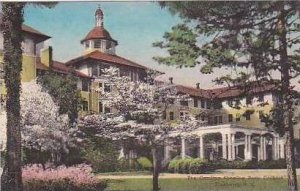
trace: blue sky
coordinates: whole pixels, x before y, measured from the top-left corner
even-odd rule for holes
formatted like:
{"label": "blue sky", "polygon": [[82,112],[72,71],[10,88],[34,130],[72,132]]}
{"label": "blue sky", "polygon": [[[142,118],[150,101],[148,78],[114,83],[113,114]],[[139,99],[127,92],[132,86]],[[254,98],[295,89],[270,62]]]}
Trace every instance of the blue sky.
{"label": "blue sky", "polygon": [[163,50],[152,47],[152,43],[156,41],[162,40],[163,34],[171,29],[171,27],[181,22],[181,19],[176,15],[171,15],[166,9],[162,9],[157,3],[151,2],[61,2],[52,9],[43,8],[30,5],[25,8],[25,23],[52,37],[48,44],[52,46],[54,51],[54,59],[61,61],[67,61],[75,57],[82,55],[83,49],[80,40],[93,28],[95,23],[94,16],[95,11],[99,4],[104,12],[104,25],[114,39],[118,40],[117,54],[121,56],[137,62],[143,65],[165,72],[163,79],[168,79],[171,75],[176,83],[178,83],[195,87],[195,83],[200,82],[201,86],[205,88],[211,88],[212,85],[211,80],[215,77],[212,75],[204,75],[199,72],[199,67],[184,69],[179,69],[158,64],[151,58],[154,56],[167,54]]}

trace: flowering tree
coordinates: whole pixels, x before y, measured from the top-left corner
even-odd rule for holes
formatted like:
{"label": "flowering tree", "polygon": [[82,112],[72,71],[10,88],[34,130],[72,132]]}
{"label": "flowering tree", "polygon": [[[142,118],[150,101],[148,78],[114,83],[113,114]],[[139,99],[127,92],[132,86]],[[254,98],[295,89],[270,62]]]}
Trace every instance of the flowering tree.
{"label": "flowering tree", "polygon": [[73,145],[74,138],[73,138],[72,134],[76,132],[76,129],[69,127],[68,115],[59,115],[59,107],[54,102],[52,98],[47,92],[43,91],[41,86],[34,81],[31,82],[22,84],[22,91],[20,99],[21,103],[21,128],[23,145],[25,148],[34,149],[41,151],[48,151],[54,156],[59,156],[63,152],[68,152],[68,147]]}
{"label": "flowering tree", "polygon": [[167,138],[178,136],[190,129],[194,129],[199,127],[199,123],[193,117],[188,117],[183,121],[174,126],[167,121],[165,113],[168,107],[176,101],[179,100],[186,100],[190,98],[185,95],[181,95],[177,94],[176,87],[172,84],[159,83],[155,85],[151,79],[147,79],[147,82],[133,82],[126,76],[119,76],[118,69],[112,67],[104,70],[107,79],[106,84],[111,85],[112,89],[110,92],[106,92],[101,88],[95,89],[93,90],[99,92],[105,101],[106,104],[116,109],[118,112],[107,115],[93,115],[87,116],[79,123],[79,127],[85,131],[90,130],[95,131],[95,136],[106,137],[117,140],[128,139],[136,139],[146,144],[151,147],[153,159],[153,190],[159,190],[158,179],[162,161],[163,146],[167,143]]}

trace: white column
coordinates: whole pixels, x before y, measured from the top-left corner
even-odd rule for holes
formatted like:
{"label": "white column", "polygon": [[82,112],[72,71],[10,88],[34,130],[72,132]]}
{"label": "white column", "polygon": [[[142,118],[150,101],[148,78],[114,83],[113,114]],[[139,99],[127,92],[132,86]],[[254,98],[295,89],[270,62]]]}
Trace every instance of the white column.
{"label": "white column", "polygon": [[222,151],[223,159],[227,160],[228,159],[227,156],[227,142],[226,137],[227,135],[226,134],[222,134]]}
{"label": "white column", "polygon": [[170,160],[170,146],[168,141],[167,140],[164,148],[164,161],[167,162]]}
{"label": "white column", "polygon": [[125,158],[124,147],[123,143],[122,145],[121,143],[121,147],[118,159],[120,159]]}
{"label": "white column", "polygon": [[259,156],[259,160],[264,160],[263,157],[263,136],[258,137],[260,138],[260,142],[259,151],[260,151],[259,154],[260,158]]}
{"label": "white column", "polygon": [[245,138],[245,145],[244,156],[244,160],[247,161],[253,160],[252,159],[252,145],[251,140],[252,142],[251,137],[251,135],[247,135],[246,133]]}
{"label": "white column", "polygon": [[231,134],[227,134],[228,142],[228,148],[227,146],[228,152],[228,160],[231,161],[232,161],[232,135]]}
{"label": "white column", "polygon": [[203,140],[203,136],[200,136],[199,139],[199,158],[204,159],[204,147]]}
{"label": "white column", "polygon": [[252,143],[251,135],[248,135],[248,140],[249,146],[248,144],[249,152],[249,160],[252,160],[253,156]]}
{"label": "white column", "polygon": [[266,137],[263,137],[263,160],[266,160],[267,159],[266,146]]}
{"label": "white column", "polygon": [[245,135],[244,140],[244,160],[246,161],[248,157],[248,145],[249,147],[248,140],[248,135]]}
{"label": "white column", "polygon": [[235,134],[231,134],[232,142],[231,141],[232,147],[232,160],[235,160],[236,156],[235,143]]}
{"label": "white column", "polygon": [[285,158],[285,141],[286,140],[283,139],[279,140],[280,150],[280,158],[283,159]]}
{"label": "white column", "polygon": [[278,160],[278,140],[277,136],[273,136],[272,141],[272,152],[273,160]]}
{"label": "white column", "polygon": [[183,138],[181,138],[181,158],[184,159],[186,155],[185,150],[185,139]]}
{"label": "white column", "polygon": [[257,160],[260,161],[261,159],[261,148],[260,144],[257,148]]}

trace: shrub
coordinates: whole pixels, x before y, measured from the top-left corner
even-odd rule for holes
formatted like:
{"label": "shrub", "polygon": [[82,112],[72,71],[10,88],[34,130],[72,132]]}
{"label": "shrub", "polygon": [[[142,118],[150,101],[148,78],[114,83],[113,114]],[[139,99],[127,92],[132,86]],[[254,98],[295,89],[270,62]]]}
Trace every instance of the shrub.
{"label": "shrub", "polygon": [[281,160],[269,161],[257,161],[259,162],[253,161],[229,161],[223,160],[214,162],[214,166],[215,165],[217,169],[258,169],[256,168],[265,169],[271,169],[286,168],[286,164],[284,159],[279,159]]}
{"label": "shrub", "polygon": [[31,165],[23,168],[22,174],[24,185],[24,191],[41,191],[39,190],[48,191],[100,191],[106,189],[106,182],[101,181],[92,174],[92,167],[85,165],[79,165],[71,167],[60,166],[56,168],[48,168],[45,170],[39,165]]}
{"label": "shrub", "polygon": [[139,165],[136,159],[128,159],[122,158],[118,160],[118,164],[117,169],[119,171],[127,172],[125,171],[137,171],[141,169],[140,164]]}
{"label": "shrub", "polygon": [[119,152],[114,143],[109,140],[101,138],[94,138],[89,141],[89,142],[85,147],[83,152],[85,161],[92,166],[93,170],[93,172],[113,172],[117,170],[118,168],[118,158]]}
{"label": "shrub", "polygon": [[212,162],[197,158],[195,159],[174,159],[170,161],[168,167],[168,171],[172,173],[190,173],[195,174],[204,173],[217,169],[255,169],[259,168],[263,169],[267,169],[286,168],[286,164],[284,159],[282,159],[274,161],[261,161],[257,162],[253,161],[228,161],[224,160],[214,161]]}
{"label": "shrub", "polygon": [[280,160],[270,161],[259,161],[258,164],[258,168],[269,169],[275,169],[282,168],[286,168],[286,163],[285,159],[278,159]]}
{"label": "shrub", "polygon": [[139,164],[141,169],[144,170],[151,170],[153,166],[151,161],[146,157],[141,157],[137,159],[137,163]]}
{"label": "shrub", "polygon": [[204,173],[215,169],[215,166],[210,162],[209,161],[197,158],[195,159],[177,159],[170,161],[169,165],[168,166],[168,170],[169,172],[182,173],[191,173],[195,174],[200,173]]}
{"label": "shrub", "polygon": [[175,159],[173,160],[171,160],[168,165],[168,170],[169,172],[178,173],[178,169],[179,171],[178,166],[178,161],[180,160]]}
{"label": "shrub", "polygon": [[207,160],[199,159],[194,159],[190,162],[189,171],[190,173],[195,174],[200,173],[204,173],[213,169],[213,165],[210,164]]}

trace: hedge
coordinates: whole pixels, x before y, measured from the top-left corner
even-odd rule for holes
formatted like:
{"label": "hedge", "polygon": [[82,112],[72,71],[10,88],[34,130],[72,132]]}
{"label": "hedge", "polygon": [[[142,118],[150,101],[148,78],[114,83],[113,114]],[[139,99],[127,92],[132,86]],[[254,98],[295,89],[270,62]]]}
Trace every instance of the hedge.
{"label": "hedge", "polygon": [[193,159],[175,159],[170,161],[168,165],[168,171],[172,173],[176,173],[197,174],[205,173],[207,172],[218,169],[271,169],[286,168],[286,164],[284,159],[282,159],[274,161],[260,161],[256,162],[252,161],[247,162],[243,161],[228,161],[224,160],[216,161],[210,161],[197,158]]}
{"label": "hedge", "polygon": [[179,159],[170,161],[168,167],[168,171],[174,173],[191,173],[195,174],[199,173],[203,173],[214,170],[215,169],[211,162],[207,161],[208,160],[196,159]]}

